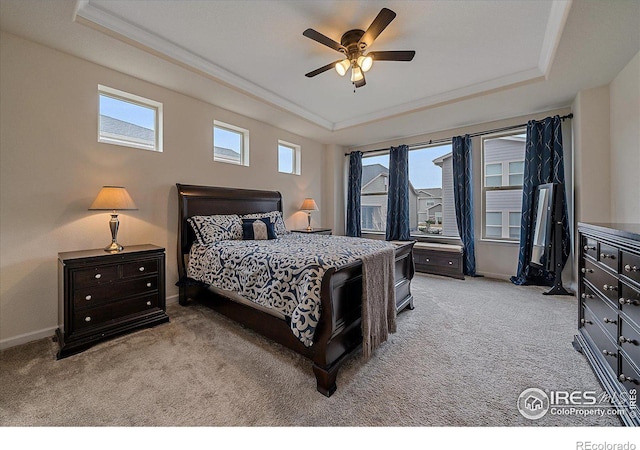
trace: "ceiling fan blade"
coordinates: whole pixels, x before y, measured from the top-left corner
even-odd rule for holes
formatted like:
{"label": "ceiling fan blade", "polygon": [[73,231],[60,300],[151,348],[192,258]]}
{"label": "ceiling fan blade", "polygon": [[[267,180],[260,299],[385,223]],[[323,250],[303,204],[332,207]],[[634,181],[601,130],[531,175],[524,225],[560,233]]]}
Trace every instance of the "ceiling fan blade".
{"label": "ceiling fan blade", "polygon": [[387,8],[383,8],[374,20],[361,38],[359,42],[360,44],[364,43],[366,45],[365,49],[366,48],[370,47],[374,41],[379,35],[390,23],[396,16],[396,13]]}
{"label": "ceiling fan blade", "polygon": [[334,68],[337,63],[341,61],[342,60],[338,60],[333,62],[315,70],[306,74],[305,75],[305,76],[310,78],[320,74],[333,68]]}
{"label": "ceiling fan blade", "polygon": [[313,29],[309,28],[303,32],[303,35],[324,45],[337,51],[345,52],[346,54],[346,49],[342,45],[328,37],[324,35]]}
{"label": "ceiling fan blade", "polygon": [[364,74],[362,74],[363,76],[363,78],[359,81],[354,82],[355,88],[358,88],[363,86],[366,85],[366,80]]}
{"label": "ceiling fan blade", "polygon": [[371,52],[367,54],[376,61],[411,61],[415,55],[415,51],[381,51],[379,52]]}

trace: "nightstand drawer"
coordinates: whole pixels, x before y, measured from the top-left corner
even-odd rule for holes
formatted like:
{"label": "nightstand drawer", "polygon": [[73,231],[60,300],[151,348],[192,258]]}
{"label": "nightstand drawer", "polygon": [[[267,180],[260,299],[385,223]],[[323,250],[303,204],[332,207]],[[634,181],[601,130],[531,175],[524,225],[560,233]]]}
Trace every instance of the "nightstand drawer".
{"label": "nightstand drawer", "polygon": [[79,331],[98,326],[108,321],[112,318],[110,305],[106,305],[101,307],[93,308],[78,312],[74,315],[73,320],[74,330]]}
{"label": "nightstand drawer", "polygon": [[109,265],[93,267],[87,269],[77,270],[73,273],[73,283],[76,288],[80,288],[85,286],[110,282],[118,278],[118,265]]}
{"label": "nightstand drawer", "polygon": [[144,275],[150,273],[156,273],[158,270],[158,263],[157,259],[146,259],[148,260],[143,260],[125,264],[122,265],[123,271],[123,278],[134,277]]}
{"label": "nightstand drawer", "polygon": [[138,297],[117,303],[117,318],[124,317],[129,315],[134,314],[148,310],[158,307],[158,298],[157,294],[142,297]]}
{"label": "nightstand drawer", "polygon": [[113,299],[123,298],[155,291],[158,289],[158,279],[157,275],[153,275],[142,278],[127,280],[106,285],[96,285],[74,291],[73,296],[74,306],[78,308],[92,307],[106,301],[113,301]]}

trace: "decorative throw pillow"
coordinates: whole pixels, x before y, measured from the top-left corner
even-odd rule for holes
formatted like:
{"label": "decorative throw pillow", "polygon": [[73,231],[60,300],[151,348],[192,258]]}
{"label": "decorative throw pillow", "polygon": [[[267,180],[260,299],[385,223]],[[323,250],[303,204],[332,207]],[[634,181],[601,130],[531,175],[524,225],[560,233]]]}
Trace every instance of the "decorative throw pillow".
{"label": "decorative throw pillow", "polygon": [[211,215],[209,216],[193,216],[187,219],[193,230],[199,243],[204,245],[211,244],[218,241],[225,240],[238,240],[242,239],[242,223],[239,215]]}
{"label": "decorative throw pillow", "polygon": [[271,212],[257,213],[247,214],[242,216],[242,219],[250,219],[265,218],[269,218],[274,225],[275,232],[278,236],[288,233],[282,215],[281,211],[269,211]]}
{"label": "decorative throw pillow", "polygon": [[276,239],[277,237],[274,227],[274,225],[269,218],[260,218],[256,219],[242,219],[243,239],[246,240],[265,240]]}

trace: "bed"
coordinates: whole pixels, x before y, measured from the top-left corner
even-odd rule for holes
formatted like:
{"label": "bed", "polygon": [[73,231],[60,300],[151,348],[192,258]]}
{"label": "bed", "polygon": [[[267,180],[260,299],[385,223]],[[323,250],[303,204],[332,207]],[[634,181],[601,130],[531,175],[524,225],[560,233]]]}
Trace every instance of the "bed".
{"label": "bed", "polygon": [[[280,192],[177,184],[179,207],[177,263],[179,275],[179,303],[186,306],[190,300],[202,302],[227,317],[296,352],[311,360],[318,391],[328,397],[335,392],[338,369],[347,357],[362,345],[361,317],[363,272],[362,261],[356,261],[327,268],[323,273],[319,292],[320,314],[312,336],[312,342],[305,342],[292,333],[291,321],[270,313],[263,308],[231,292],[213,288],[206,283],[188,277],[190,251],[199,242],[189,219],[198,216],[262,213],[273,211],[282,211],[282,198]],[[393,261],[395,301],[397,312],[414,307],[410,286],[414,273],[412,250],[413,242],[396,242]],[[321,237],[327,239],[332,239],[331,235]]]}

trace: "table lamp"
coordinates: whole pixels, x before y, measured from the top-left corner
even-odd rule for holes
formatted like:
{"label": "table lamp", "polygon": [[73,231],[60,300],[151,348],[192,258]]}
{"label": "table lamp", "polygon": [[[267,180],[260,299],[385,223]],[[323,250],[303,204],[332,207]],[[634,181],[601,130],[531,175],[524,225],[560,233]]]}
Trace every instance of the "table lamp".
{"label": "table lamp", "polygon": [[311,211],[314,210],[319,210],[319,209],[315,201],[311,198],[305,198],[300,208],[301,210],[305,210],[307,211],[308,219],[308,224],[307,231],[312,231],[311,222]]}
{"label": "table lamp", "polygon": [[134,202],[125,188],[120,186],[103,186],[88,210],[112,210],[111,217],[109,222],[112,238],[112,243],[103,249],[111,253],[119,253],[125,248],[117,242],[117,235],[119,224],[117,210],[136,210],[138,209]]}

